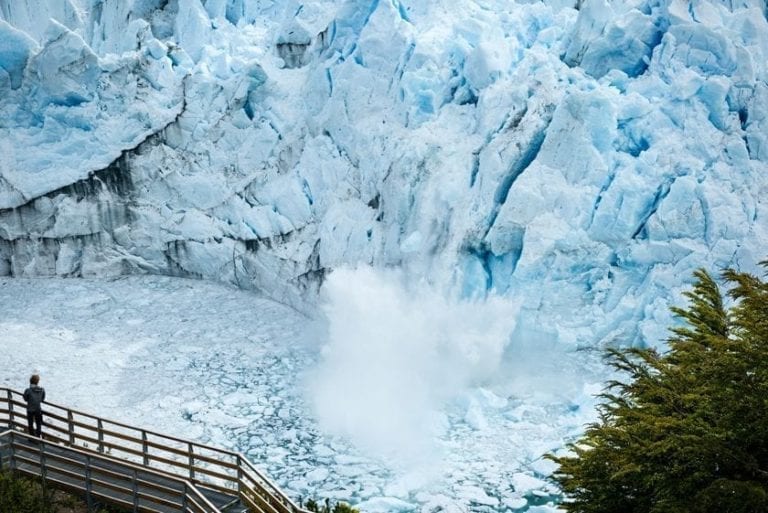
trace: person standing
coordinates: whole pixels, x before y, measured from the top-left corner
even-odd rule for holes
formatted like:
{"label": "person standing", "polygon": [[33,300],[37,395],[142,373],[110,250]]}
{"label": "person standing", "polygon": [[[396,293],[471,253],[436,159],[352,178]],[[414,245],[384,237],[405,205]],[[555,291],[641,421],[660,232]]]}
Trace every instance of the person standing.
{"label": "person standing", "polygon": [[40,437],[42,429],[42,404],[45,399],[45,391],[43,387],[39,386],[39,382],[40,378],[38,374],[33,374],[30,378],[30,386],[24,392],[23,396],[26,403],[29,435]]}

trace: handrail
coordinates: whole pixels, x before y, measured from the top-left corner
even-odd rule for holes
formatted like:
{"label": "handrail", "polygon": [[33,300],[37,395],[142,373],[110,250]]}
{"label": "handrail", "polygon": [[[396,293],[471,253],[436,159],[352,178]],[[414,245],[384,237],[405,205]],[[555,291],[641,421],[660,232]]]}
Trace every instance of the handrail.
{"label": "handrail", "polygon": [[[194,511],[188,504],[194,504],[195,513],[220,513],[219,509],[210,502],[194,485],[187,480],[135,464],[121,459],[109,457],[73,447],[54,444],[12,429],[0,433],[0,440],[8,439],[10,454],[8,458],[12,470],[21,471],[29,474],[40,475],[46,479],[85,493],[88,501],[95,495],[119,504],[125,505],[124,499],[93,490],[95,484],[129,495],[135,510],[154,511],[148,506],[139,506],[139,499],[163,505],[177,506],[186,511]],[[98,466],[94,466],[94,462],[119,466],[123,472],[118,475],[131,480],[131,488],[115,484],[108,485],[93,474],[116,475],[115,470]],[[161,480],[175,482],[182,490],[176,490],[157,484],[153,484],[145,479],[139,479],[139,474],[143,477],[152,476]],[[165,499],[142,490],[144,488],[169,494],[177,493],[179,498],[177,503],[172,499]],[[61,481],[50,476],[54,474],[83,478],[83,484]],[[19,470],[20,464],[39,467],[40,474],[28,469]],[[33,459],[18,453],[22,451],[39,453],[39,457]],[[75,469],[67,469],[50,462],[50,460],[62,461]],[[51,447],[71,457],[58,455],[53,451],[46,451],[46,447]],[[16,438],[27,440],[28,444],[21,445],[16,442]],[[71,456],[80,455],[85,462]]]}
{"label": "handrail", "polygon": [[[85,448],[100,453],[106,453],[125,461],[140,462],[143,467],[158,470],[187,479],[191,483],[227,493],[236,493],[241,500],[256,509],[265,509],[273,513],[308,513],[293,501],[261,471],[256,468],[243,454],[214,447],[114,421],[45,401],[44,425],[47,437],[72,446],[80,444]],[[25,404],[21,393],[12,389],[0,387],[0,425],[5,424],[12,429],[25,430]]]}

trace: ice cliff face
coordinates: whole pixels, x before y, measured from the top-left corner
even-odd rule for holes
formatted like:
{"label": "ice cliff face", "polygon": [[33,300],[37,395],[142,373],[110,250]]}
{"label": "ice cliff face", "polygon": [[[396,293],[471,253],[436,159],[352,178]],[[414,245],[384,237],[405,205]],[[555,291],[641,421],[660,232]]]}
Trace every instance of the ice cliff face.
{"label": "ice cliff face", "polygon": [[768,15],[764,0],[549,0],[544,2],[459,0],[450,3],[403,0],[320,0],[315,2],[247,0],[0,0],[0,275],[86,276],[146,272],[224,280],[293,303],[312,299],[327,272],[344,265],[400,266],[409,274],[471,298],[497,293],[521,299],[517,335],[575,344],[660,341],[669,322],[668,308],[695,267],[750,266],[768,254]]}

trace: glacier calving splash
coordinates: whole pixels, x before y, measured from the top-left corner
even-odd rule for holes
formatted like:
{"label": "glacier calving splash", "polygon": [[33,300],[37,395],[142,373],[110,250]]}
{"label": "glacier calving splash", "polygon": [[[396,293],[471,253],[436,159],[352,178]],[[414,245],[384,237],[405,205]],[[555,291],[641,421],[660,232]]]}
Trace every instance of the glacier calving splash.
{"label": "glacier calving splash", "polygon": [[494,293],[521,299],[517,333],[576,346],[606,343],[657,343],[665,337],[669,305],[696,266],[748,268],[765,255],[768,232],[765,198],[768,189],[768,9],[762,0],[597,0],[525,2],[462,0],[450,4],[401,0],[274,1],[266,0],[18,0],[0,3],[0,276],[111,276],[134,272],[210,278],[257,290],[295,305],[311,300],[328,272],[343,265],[395,266],[434,285],[472,299]]}
{"label": "glacier calving splash", "polygon": [[768,190],[768,9],[762,0],[605,0],[522,2],[462,0],[454,3],[365,0],[303,2],[258,0],[17,0],[0,4],[0,276],[92,276],[143,272],[215,279],[258,290],[295,305],[311,300],[329,270],[351,265],[397,266],[454,294],[475,298],[494,293],[521,299],[518,333],[574,344],[659,342],[669,321],[668,306],[695,267],[750,266],[765,255],[768,229],[764,199]]}

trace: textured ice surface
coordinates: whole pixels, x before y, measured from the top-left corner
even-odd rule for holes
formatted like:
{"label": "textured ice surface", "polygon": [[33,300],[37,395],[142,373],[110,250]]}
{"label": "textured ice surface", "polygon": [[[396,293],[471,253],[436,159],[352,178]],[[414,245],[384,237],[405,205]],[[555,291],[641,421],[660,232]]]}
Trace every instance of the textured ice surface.
{"label": "textured ice surface", "polygon": [[492,292],[521,300],[515,339],[546,339],[573,346],[613,343],[660,343],[670,321],[668,309],[695,267],[750,267],[765,255],[768,160],[768,8],[763,1],[607,0],[524,2],[459,0],[452,2],[329,0],[308,3],[253,0],[106,1],[15,0],[0,7],[0,276],[112,276],[141,272],[210,278],[254,289],[296,305],[312,302],[322,280],[335,268],[360,264],[401,267],[413,280],[424,279],[453,296],[482,297]]}
{"label": "textured ice surface", "polygon": [[[226,286],[161,276],[103,281],[50,279],[42,280],[0,278],[0,350],[4,355],[0,385],[21,389],[34,369],[40,372],[50,401],[155,430],[168,432],[244,452],[294,497],[329,497],[361,503],[365,512],[424,511],[506,511],[549,502],[556,491],[543,478],[552,468],[539,457],[546,451],[557,448],[593,417],[593,399],[606,372],[590,353],[553,348],[532,361],[498,360],[484,380],[465,384],[453,393],[423,405],[438,420],[437,427],[424,433],[424,450],[416,457],[403,453],[411,447],[397,444],[399,432],[393,430],[390,453],[354,444],[355,438],[325,434],[313,409],[311,389],[324,337],[314,324],[287,307]],[[408,368],[399,371],[372,359],[365,368],[375,374],[388,367],[392,372],[379,386],[395,385]],[[376,392],[376,385],[361,381],[351,368],[346,385]],[[433,393],[434,382],[412,387],[411,393]],[[454,382],[456,376],[445,374],[439,377],[446,383]],[[381,419],[373,412],[370,423]]]}
{"label": "textured ice surface", "polygon": [[[247,450],[297,496],[309,489],[366,502],[367,509],[520,509],[548,511],[549,490],[537,481],[548,469],[538,458],[592,416],[592,382],[577,349],[614,344],[661,344],[672,321],[668,310],[697,266],[753,268],[768,244],[768,8],[763,0],[476,1],[326,0],[311,2],[256,0],[18,0],[0,3],[0,276],[115,277],[139,273],[205,278],[253,290],[310,312],[324,282],[328,336],[301,346],[298,316],[250,296],[194,282],[157,280],[109,282],[34,282],[28,290],[12,280],[2,287],[12,302],[3,302],[3,338],[14,343],[36,333],[56,346],[30,341],[51,364],[43,370],[87,406],[134,410],[150,423]],[[172,401],[178,423],[152,419],[162,402],[162,387],[145,388],[148,376],[190,381],[195,396]],[[53,362],[63,360],[79,376],[91,373],[116,404],[88,404],[90,385],[55,377]],[[381,275],[338,270],[366,266],[400,270],[394,290]],[[12,383],[22,382],[31,363],[15,359]],[[437,454],[430,465],[418,466],[402,453]],[[311,368],[312,393],[303,393],[296,373]],[[489,332],[475,337],[472,326],[484,319]],[[35,320],[37,311],[53,312],[47,323]],[[366,393],[383,407],[369,410]],[[391,451],[381,450],[393,431]],[[349,388],[344,371],[358,384]]]}

